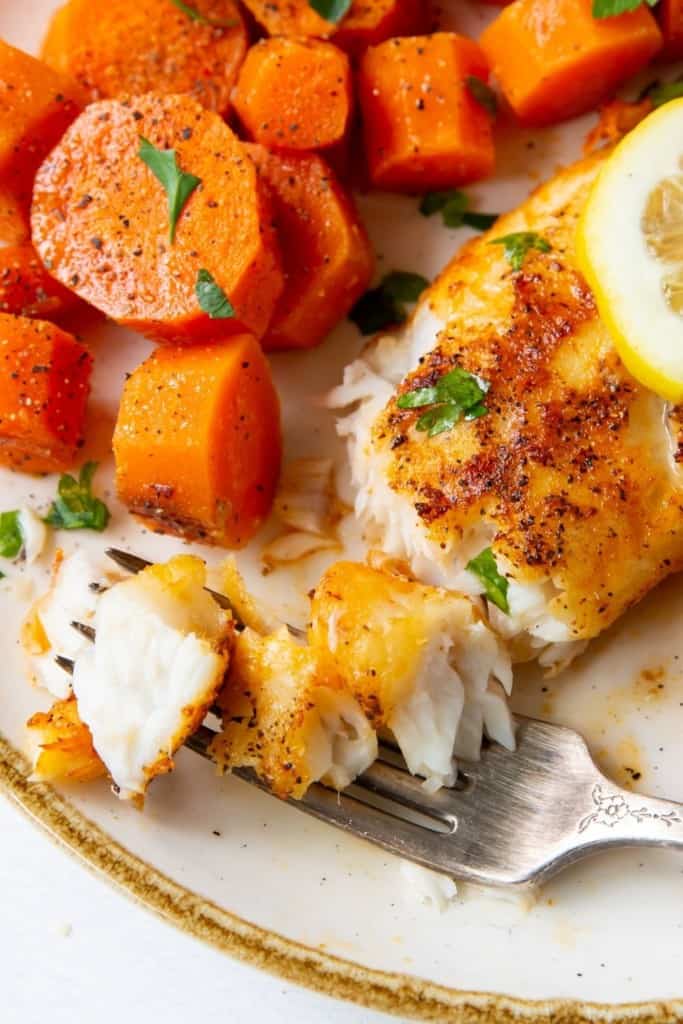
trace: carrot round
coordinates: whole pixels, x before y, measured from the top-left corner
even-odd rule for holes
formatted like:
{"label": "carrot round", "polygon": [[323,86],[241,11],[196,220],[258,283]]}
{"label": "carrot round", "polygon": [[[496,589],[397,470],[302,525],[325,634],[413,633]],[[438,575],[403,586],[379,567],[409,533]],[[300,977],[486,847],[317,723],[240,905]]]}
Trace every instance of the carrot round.
{"label": "carrot round", "polygon": [[683,57],[683,0],[661,0],[657,8],[658,17],[664,43],[662,53],[663,58],[674,60]]}
{"label": "carrot round", "polygon": [[73,76],[82,86],[90,100],[141,94],[150,91],[166,93],[191,93],[202,105],[223,114],[230,106],[230,93],[248,46],[247,32],[237,4],[231,0],[188,0],[187,6],[198,13],[193,17],[168,0],[108,0],[104,3],[94,3],[90,0],[69,0],[54,15],[43,44],[42,57],[50,66]]}
{"label": "carrot round", "polygon": [[78,114],[81,108],[82,93],[69,78],[54,71],[33,57],[11,46],[0,39],[0,182],[3,188],[9,189],[21,205],[27,208],[30,203],[31,189],[35,172],[44,158]]}
{"label": "carrot round", "polygon": [[[72,126],[37,174],[32,213],[33,241],[45,266],[65,285],[113,319],[156,340],[183,343],[219,338],[246,329],[263,335],[283,286],[276,239],[270,224],[268,201],[253,164],[237,138],[218,115],[205,109],[190,97],[149,94],[130,101],[109,100],[90,105]],[[176,222],[170,217],[168,192],[140,156],[142,136],[159,150],[173,150],[178,170],[201,181],[185,201]],[[234,317],[212,318],[201,307],[197,293],[200,271],[206,271],[233,306]],[[172,220],[176,231],[171,242]]]}
{"label": "carrot round", "polygon": [[371,180],[376,187],[392,190],[418,192],[457,186],[484,178],[492,172],[494,164],[491,115],[474,96],[467,82],[472,79],[488,81],[488,64],[476,43],[454,33],[438,33],[428,36],[397,38],[368,49],[361,60],[359,86],[367,156]]}
{"label": "carrot round", "polygon": [[78,297],[49,275],[39,259],[33,246],[29,242],[19,245],[0,246],[0,312],[27,317],[53,320],[76,307],[79,303]]}
{"label": "carrot round", "polygon": [[334,43],[350,54],[359,55],[370,46],[375,46],[393,37],[420,34],[429,30],[431,17],[429,0],[355,0],[346,16],[341,20],[334,35]]}
{"label": "carrot round", "polygon": [[504,9],[482,34],[480,43],[505,96],[516,115],[525,124],[536,126],[561,121],[592,109],[612,94],[618,85],[646,65],[662,45],[662,37],[655,19],[645,5],[621,15],[597,19],[592,16],[592,0],[517,0]]}
{"label": "carrot round", "polygon": [[369,286],[374,270],[374,256],[369,241],[352,202],[325,161],[314,154],[284,154],[271,152],[260,146],[248,145],[248,151],[270,191],[275,223],[281,247],[285,277],[285,287],[263,341],[265,350],[313,347],[320,343]]}
{"label": "carrot round", "polygon": [[27,242],[30,238],[29,211],[12,190],[0,184],[0,244],[13,246]]}
{"label": "carrot round", "polygon": [[93,359],[87,350],[70,335],[48,322],[0,314],[0,463],[28,472],[39,473],[62,470],[72,465],[83,442],[84,422]]}
{"label": "carrot round", "polygon": [[246,544],[270,510],[278,477],[281,455],[279,405],[266,359],[253,336],[243,335],[228,340],[202,346],[158,348],[130,377],[124,387],[114,438],[118,494],[131,511],[148,521],[152,529],[227,547],[240,547]]}
{"label": "carrot round", "polygon": [[352,78],[348,57],[333,44],[322,41],[275,38],[262,40],[251,48],[241,69],[233,100],[234,107],[248,134],[253,140],[268,146],[292,150],[310,150],[333,146],[344,138],[350,121],[353,98]]}

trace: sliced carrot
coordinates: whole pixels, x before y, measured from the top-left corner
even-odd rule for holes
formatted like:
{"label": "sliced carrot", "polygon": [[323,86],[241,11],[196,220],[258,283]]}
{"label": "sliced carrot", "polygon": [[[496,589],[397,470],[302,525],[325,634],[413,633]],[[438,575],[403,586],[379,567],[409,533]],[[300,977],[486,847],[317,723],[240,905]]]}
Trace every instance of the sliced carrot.
{"label": "sliced carrot", "polygon": [[34,58],[0,39],[0,180],[3,186],[11,191],[22,206],[29,206],[33,178],[39,165],[80,111],[82,95],[70,79],[52,70]]}
{"label": "sliced carrot", "polygon": [[657,11],[664,42],[662,56],[668,59],[677,59],[683,57],[683,0],[661,0],[657,7]]}
{"label": "sliced carrot", "polygon": [[36,713],[27,721],[27,728],[37,748],[34,766],[35,774],[43,781],[74,782],[85,782],[106,776],[107,772],[93,745],[92,735],[87,725],[80,719],[76,698],[72,696],[66,700],[56,701],[47,713]]}
{"label": "sliced carrot", "polygon": [[334,36],[334,43],[352,55],[359,55],[370,46],[375,46],[393,37],[416,35],[429,31],[431,20],[430,4],[425,0],[355,0],[348,13],[339,24]]}
{"label": "sliced carrot", "polygon": [[11,189],[4,187],[0,183],[0,243],[4,245],[19,245],[30,240],[30,228],[28,210]]}
{"label": "sliced carrot", "polygon": [[325,161],[316,155],[271,153],[262,146],[248,145],[248,151],[271,192],[275,223],[283,257],[285,288],[263,341],[265,350],[313,347],[320,343],[368,287],[374,271],[374,257],[369,241],[352,202]]}
{"label": "sliced carrot", "polygon": [[246,544],[270,510],[278,478],[281,455],[279,405],[266,360],[257,341],[251,335],[241,335],[229,340],[201,346],[158,348],[130,377],[124,387],[114,438],[118,493],[122,501],[156,530],[227,547],[240,547]]}
{"label": "sliced carrot", "polygon": [[398,38],[368,49],[361,61],[359,83],[367,156],[372,183],[377,187],[392,190],[421,192],[456,186],[484,178],[492,172],[494,164],[491,115],[474,97],[467,83],[470,77],[488,81],[488,64],[476,43],[454,33],[437,33],[429,36]]}
{"label": "sliced carrot", "polygon": [[73,76],[82,86],[90,100],[141,94],[150,91],[162,93],[188,93],[208,108],[224,114],[230,106],[230,94],[248,47],[247,31],[237,3],[232,0],[188,0],[187,6],[198,13],[194,18],[169,0],[109,0],[105,3],[94,3],[90,0],[69,0],[54,15],[43,44],[42,57],[50,66]]}
{"label": "sliced carrot", "polygon": [[526,124],[534,126],[561,121],[592,109],[611,95],[619,84],[645,66],[661,47],[662,37],[654,18],[645,5],[621,15],[599,19],[592,17],[592,0],[517,0],[502,11],[483,33],[480,42],[504,94],[518,118]]}
{"label": "sliced carrot", "polygon": [[83,441],[84,420],[93,360],[86,349],[70,335],[48,322],[0,314],[0,463],[28,472],[39,473],[57,471],[67,468],[72,464]]}
{"label": "sliced carrot", "polygon": [[[251,161],[225,121],[187,96],[161,96],[151,93],[130,101],[109,100],[90,105],[65,135],[37,175],[32,215],[33,240],[40,256],[55,277],[109,317],[156,340],[183,343],[222,337],[248,328],[260,337],[266,328],[283,287],[275,234],[270,225],[269,202]],[[173,244],[169,240],[169,211],[166,190],[139,155],[141,136],[160,149],[173,149],[179,169],[202,180],[187,200],[178,219]],[[212,320],[199,305],[196,288],[200,270],[207,270],[234,306],[235,317]]]}
{"label": "sliced carrot", "polygon": [[313,9],[308,0],[243,0],[245,6],[251,13],[257,22],[272,36],[286,36],[326,38],[334,34],[337,25],[324,19]]}
{"label": "sliced carrot", "polygon": [[0,247],[0,312],[27,317],[54,320],[79,305],[80,301],[74,293],[68,290],[48,274],[38,257],[34,248],[29,242],[24,244]]}
{"label": "sliced carrot", "polygon": [[248,134],[253,140],[268,146],[291,150],[310,150],[333,146],[345,137],[351,117],[353,98],[352,78],[348,57],[333,44],[317,40],[298,40],[283,38],[262,39],[251,48],[242,67],[233,99],[234,107]]}

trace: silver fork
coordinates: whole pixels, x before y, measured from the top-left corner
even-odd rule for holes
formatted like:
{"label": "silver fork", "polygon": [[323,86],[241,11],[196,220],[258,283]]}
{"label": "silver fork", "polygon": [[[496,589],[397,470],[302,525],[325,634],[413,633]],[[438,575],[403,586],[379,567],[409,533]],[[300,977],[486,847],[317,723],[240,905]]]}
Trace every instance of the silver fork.
{"label": "silver fork", "polygon": [[[402,857],[455,878],[483,885],[524,887],[537,884],[583,858],[616,847],[652,846],[683,850],[683,804],[633,794],[616,786],[596,768],[583,737],[568,728],[517,716],[517,748],[513,753],[496,744],[486,744],[480,762],[460,762],[456,786],[428,794],[420,780],[410,774],[397,748],[382,742],[378,760],[342,794],[316,783],[300,801],[289,801],[293,806]],[[187,742],[187,747],[209,760],[208,748],[216,733],[204,724]],[[237,769],[233,774],[269,793],[268,786],[249,769]],[[109,551],[109,555],[122,566],[125,553]],[[94,640],[92,628],[73,623],[85,635]],[[74,667],[68,659],[58,658],[59,664],[68,672]],[[138,570],[148,563],[135,558]],[[128,568],[136,556],[126,556]]]}

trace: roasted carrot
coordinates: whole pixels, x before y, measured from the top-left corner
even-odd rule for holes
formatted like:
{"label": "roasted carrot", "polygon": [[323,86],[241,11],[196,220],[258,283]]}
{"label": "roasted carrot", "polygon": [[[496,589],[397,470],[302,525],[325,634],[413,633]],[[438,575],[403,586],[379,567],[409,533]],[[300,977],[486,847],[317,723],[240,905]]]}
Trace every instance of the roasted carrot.
{"label": "roasted carrot", "polygon": [[370,244],[352,202],[325,161],[316,155],[271,153],[262,146],[248,145],[248,151],[271,192],[274,218],[283,258],[285,288],[263,341],[265,350],[313,347],[321,342],[338,321],[344,317],[369,284],[374,271],[374,258]]}
{"label": "roasted carrot", "polygon": [[375,46],[393,37],[417,35],[429,31],[431,19],[430,3],[426,0],[355,0],[348,13],[340,22],[333,38],[335,44],[352,55],[359,55],[370,46]]}
{"label": "roasted carrot", "polygon": [[29,734],[37,749],[34,761],[34,772],[41,780],[65,782],[85,782],[106,776],[106,768],[95,750],[89,728],[80,719],[76,698],[72,696],[66,700],[56,701],[47,713],[35,713],[26,724]]}
{"label": "roasted carrot", "polygon": [[72,464],[83,441],[84,422],[92,360],[87,350],[70,335],[48,322],[0,314],[0,463],[28,472],[41,473],[65,469]]}
{"label": "roasted carrot", "polygon": [[118,494],[122,501],[156,530],[227,547],[242,547],[251,537],[270,510],[278,477],[281,455],[279,405],[266,360],[257,341],[251,335],[243,335],[209,345],[158,348],[130,377],[124,387],[114,438]]}
{"label": "roasted carrot", "polygon": [[11,189],[4,187],[0,183],[0,244],[7,245],[19,245],[30,240],[30,228],[28,210]]}
{"label": "roasted carrot", "polygon": [[611,95],[619,84],[645,66],[661,47],[662,37],[654,18],[645,5],[621,15],[597,19],[592,16],[592,0],[517,0],[502,11],[483,33],[480,42],[504,94],[518,118],[525,124],[536,126],[560,121],[592,109]]}
{"label": "roasted carrot", "polygon": [[80,301],[74,293],[68,290],[48,274],[30,242],[22,244],[0,247],[0,312],[27,317],[54,320],[77,306]]}
{"label": "roasted carrot", "polygon": [[23,207],[29,207],[34,174],[41,162],[80,111],[82,95],[73,82],[65,76],[54,71],[34,58],[0,39],[0,184],[11,192]]}
{"label": "roasted carrot", "polygon": [[337,25],[322,18],[314,9],[307,0],[244,0],[244,5],[267,33],[272,36],[308,37],[327,38],[333,35]]}
{"label": "roasted carrot", "polygon": [[187,7],[197,13],[194,17],[169,0],[109,0],[105,3],[94,3],[90,0],[69,0],[54,15],[43,44],[42,57],[50,66],[73,76],[82,86],[90,100],[141,94],[150,91],[165,93],[190,93],[203,105],[222,114],[229,109],[230,94],[248,45],[247,31],[237,3],[232,0],[188,0]]}
{"label": "roasted carrot", "polygon": [[348,57],[331,43],[317,40],[298,40],[283,38],[262,39],[251,48],[241,69],[233,99],[234,107],[248,134],[253,140],[268,146],[292,150],[310,150],[333,146],[344,138],[350,121],[353,97],[352,78]]}
{"label": "roasted carrot", "polygon": [[367,50],[361,61],[359,81],[360,96],[370,177],[375,186],[391,190],[422,192],[455,186],[483,178],[492,173],[494,162],[491,113],[475,98],[469,83],[475,79],[485,84],[488,79],[488,69],[485,58],[476,43],[454,33],[437,33],[429,36],[397,38]]}
{"label": "roasted carrot", "polygon": [[673,60],[683,56],[683,0],[661,0],[657,8],[660,26],[663,36],[663,43],[662,57]]}
{"label": "roasted carrot", "polygon": [[[283,286],[275,234],[270,225],[269,200],[241,143],[222,119],[187,96],[160,96],[152,93],[130,101],[108,100],[88,106],[41,168],[36,180],[32,217],[33,239],[39,255],[54,277],[113,319],[156,340],[182,343],[219,338],[248,328],[260,337],[266,328]],[[176,209],[177,217],[169,212],[169,193],[140,154],[144,138],[156,149],[173,152],[156,158],[179,169],[171,176],[192,175],[190,195]],[[233,308],[234,316],[211,317],[200,305],[197,290],[201,272],[207,272]]]}

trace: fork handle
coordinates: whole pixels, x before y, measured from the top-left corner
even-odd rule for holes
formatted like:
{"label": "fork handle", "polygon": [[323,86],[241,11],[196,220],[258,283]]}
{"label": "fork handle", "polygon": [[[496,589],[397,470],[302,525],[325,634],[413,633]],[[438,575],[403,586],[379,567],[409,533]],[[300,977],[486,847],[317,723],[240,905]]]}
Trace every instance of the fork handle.
{"label": "fork handle", "polygon": [[608,846],[659,846],[683,849],[683,804],[638,795],[617,787],[606,779],[602,778],[593,787],[591,795],[592,804],[577,823],[576,845],[578,856]]}

